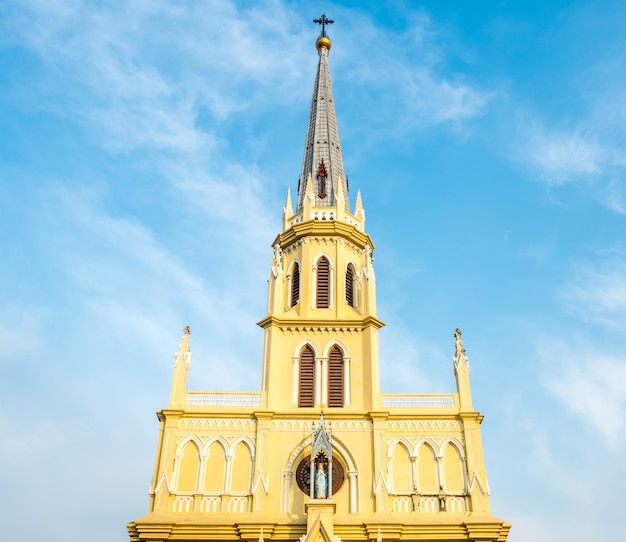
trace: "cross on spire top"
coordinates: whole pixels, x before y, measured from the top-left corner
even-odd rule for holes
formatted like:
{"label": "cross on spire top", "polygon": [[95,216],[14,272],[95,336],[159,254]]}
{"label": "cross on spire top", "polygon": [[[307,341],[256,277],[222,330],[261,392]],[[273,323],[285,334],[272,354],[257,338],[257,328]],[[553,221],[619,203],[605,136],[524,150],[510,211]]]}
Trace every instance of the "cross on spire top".
{"label": "cross on spire top", "polygon": [[325,30],[325,26],[328,24],[333,24],[335,20],[328,19],[325,14],[321,14],[323,15],[318,19],[314,19],[313,22],[321,25],[322,27],[321,37],[327,37],[326,31]]}

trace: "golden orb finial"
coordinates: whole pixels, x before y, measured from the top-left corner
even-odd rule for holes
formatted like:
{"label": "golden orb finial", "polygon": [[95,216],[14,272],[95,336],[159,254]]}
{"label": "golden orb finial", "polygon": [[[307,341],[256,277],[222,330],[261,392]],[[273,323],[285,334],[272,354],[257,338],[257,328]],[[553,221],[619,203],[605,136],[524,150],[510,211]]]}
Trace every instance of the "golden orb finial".
{"label": "golden orb finial", "polygon": [[318,51],[322,48],[325,48],[329,51],[331,47],[331,42],[326,32],[326,25],[335,23],[334,21],[327,18],[324,13],[320,18],[312,20],[313,22],[321,25],[322,29],[321,33],[316,42],[316,47]]}
{"label": "golden orb finial", "polygon": [[318,51],[323,47],[324,47],[328,50],[332,49],[331,48],[331,41],[328,36],[321,36],[317,39],[316,44],[316,48]]}

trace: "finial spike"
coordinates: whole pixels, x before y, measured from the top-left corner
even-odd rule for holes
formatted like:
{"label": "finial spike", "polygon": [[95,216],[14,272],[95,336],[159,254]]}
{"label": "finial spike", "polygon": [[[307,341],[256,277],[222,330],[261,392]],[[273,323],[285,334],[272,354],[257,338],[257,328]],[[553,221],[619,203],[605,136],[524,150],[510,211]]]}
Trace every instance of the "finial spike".
{"label": "finial spike", "polygon": [[177,351],[175,355],[175,364],[181,359],[185,359],[190,350],[189,345],[189,337],[191,332],[189,324],[183,328],[183,335]]}
{"label": "finial spike", "polygon": [[326,31],[325,30],[325,26],[328,24],[333,24],[335,20],[328,19],[326,15],[323,13],[321,17],[317,19],[314,19],[313,22],[321,25],[322,26],[322,30],[320,36],[321,37],[327,37]]}

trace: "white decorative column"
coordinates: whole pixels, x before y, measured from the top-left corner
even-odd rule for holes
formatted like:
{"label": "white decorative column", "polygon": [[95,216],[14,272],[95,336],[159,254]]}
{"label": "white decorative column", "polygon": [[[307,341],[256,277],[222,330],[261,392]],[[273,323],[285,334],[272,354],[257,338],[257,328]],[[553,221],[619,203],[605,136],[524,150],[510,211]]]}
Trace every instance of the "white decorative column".
{"label": "white decorative column", "polygon": [[350,358],[345,356],[344,361],[344,406],[350,405]]}
{"label": "white decorative column", "polygon": [[225,454],[225,461],[226,477],[225,484],[223,490],[224,492],[229,493],[231,492],[232,484],[232,462],[233,454]]}
{"label": "white decorative column", "polygon": [[321,399],[320,404],[327,407],[328,401],[328,370],[329,372],[328,363],[328,358],[321,358]]}
{"label": "white decorative column", "polygon": [[206,460],[206,455],[200,452],[199,457],[199,461],[198,478],[196,486],[196,492],[203,493],[204,488],[203,487],[205,478]]}
{"label": "white decorative column", "polygon": [[313,265],[311,277],[312,278],[311,289],[311,307],[312,309],[316,308],[317,285],[317,264]]}
{"label": "white decorative column", "polygon": [[315,365],[314,370],[315,388],[314,392],[315,394],[315,405],[319,405],[322,404],[322,358],[315,358]]}
{"label": "white decorative column", "polygon": [[330,277],[329,300],[329,308],[334,308],[334,294],[335,288],[334,265],[330,264],[330,268],[329,273]]}
{"label": "white decorative column", "polygon": [[292,471],[286,471],[283,473],[285,478],[284,497],[284,508],[283,513],[289,513],[290,503],[290,486],[292,474]]}
{"label": "white decorative column", "polygon": [[174,470],[173,468],[174,473],[172,479],[172,486],[177,494],[178,491],[178,482],[180,474],[180,465],[182,458],[182,453],[176,453],[174,459]]}
{"label": "white decorative column", "polygon": [[357,514],[357,483],[356,485],[357,477],[357,471],[348,471],[349,483],[349,514]]}
{"label": "white decorative column", "polygon": [[292,358],[293,362],[293,381],[292,400],[292,404],[297,405],[298,404],[299,388],[299,360],[300,360],[299,356],[295,356]]}

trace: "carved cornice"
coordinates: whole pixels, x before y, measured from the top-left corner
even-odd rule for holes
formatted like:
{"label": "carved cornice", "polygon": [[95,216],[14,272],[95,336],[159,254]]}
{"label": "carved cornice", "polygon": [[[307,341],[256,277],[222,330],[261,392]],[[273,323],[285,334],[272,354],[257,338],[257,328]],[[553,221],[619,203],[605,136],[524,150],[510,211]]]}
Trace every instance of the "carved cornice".
{"label": "carved cornice", "polygon": [[345,320],[341,321],[333,320],[322,321],[303,319],[284,319],[273,316],[269,316],[258,322],[257,325],[265,329],[271,326],[280,328],[283,332],[300,333],[361,333],[366,327],[374,327],[378,330],[386,324],[374,316],[368,316],[361,320]]}
{"label": "carved cornice", "polygon": [[299,240],[308,237],[339,237],[345,239],[361,249],[368,245],[374,250],[374,245],[369,235],[358,230],[355,226],[332,220],[327,221],[313,220],[295,224],[286,231],[279,234],[275,239],[272,246],[278,243],[283,250]]}
{"label": "carved cornice", "polygon": [[[295,431],[299,432],[304,431],[310,431],[313,424],[314,420],[294,419],[290,419],[286,420],[272,420],[271,425],[272,430],[283,431]],[[333,432],[351,431],[372,431],[372,423],[366,420],[332,420],[327,420],[331,425]]]}
{"label": "carved cornice", "polygon": [[184,429],[198,429],[217,430],[221,431],[226,430],[247,431],[254,431],[256,427],[256,420],[250,419],[232,418],[234,419],[218,418],[182,418],[179,422],[179,428]]}

